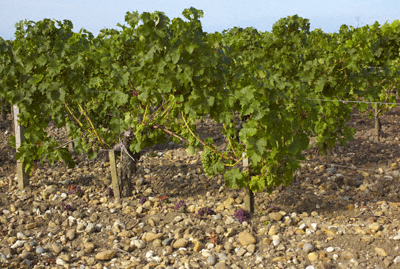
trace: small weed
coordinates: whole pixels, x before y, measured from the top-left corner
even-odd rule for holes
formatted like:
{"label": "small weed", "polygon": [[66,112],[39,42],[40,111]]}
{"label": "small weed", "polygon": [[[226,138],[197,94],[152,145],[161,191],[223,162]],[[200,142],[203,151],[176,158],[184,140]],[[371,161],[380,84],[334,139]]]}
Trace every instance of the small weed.
{"label": "small weed", "polygon": [[234,217],[241,223],[245,222],[244,221],[248,222],[250,217],[250,213],[247,211],[241,208],[237,209],[236,209],[234,213]]}
{"label": "small weed", "polygon": [[148,199],[146,196],[142,196],[139,203],[143,205]]}
{"label": "small weed", "polygon": [[74,188],[74,186],[72,185],[68,188],[70,188],[69,194],[75,194],[79,197],[83,197],[83,196],[85,192],[86,191],[82,190],[80,186],[78,186]]}
{"label": "small weed", "polygon": [[63,209],[68,212],[69,210],[70,212],[72,208],[71,205],[67,204],[64,202],[61,203],[62,209]]}
{"label": "small weed", "polygon": [[106,197],[113,197],[114,196],[113,189],[110,187],[109,186],[106,190]]}
{"label": "small weed", "polygon": [[275,211],[279,211],[280,210],[279,207],[275,206],[273,206],[269,207],[269,208]]}
{"label": "small weed", "polygon": [[175,210],[179,211],[183,213],[187,212],[186,211],[186,205],[184,201],[185,200],[181,200],[178,202],[179,203],[175,205]]}
{"label": "small weed", "polygon": [[201,218],[204,216],[210,215],[214,215],[215,213],[211,208],[207,207],[204,207],[199,209],[196,215],[196,217],[200,219]]}

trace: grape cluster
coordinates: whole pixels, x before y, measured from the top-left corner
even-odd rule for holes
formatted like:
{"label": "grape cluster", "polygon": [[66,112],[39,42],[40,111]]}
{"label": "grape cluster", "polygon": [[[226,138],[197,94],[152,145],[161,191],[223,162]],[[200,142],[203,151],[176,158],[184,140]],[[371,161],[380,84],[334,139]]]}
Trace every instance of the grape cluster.
{"label": "grape cluster", "polygon": [[234,217],[241,223],[245,222],[244,221],[248,222],[249,218],[250,218],[250,214],[249,212],[245,210],[240,208],[241,209],[236,209],[234,213]]}
{"label": "grape cluster", "polygon": [[175,206],[175,210],[179,211],[183,213],[186,212],[186,204],[184,200],[180,200]]}
{"label": "grape cluster", "polygon": [[211,215],[215,215],[215,213],[211,208],[207,207],[204,207],[199,209],[196,215],[197,218],[202,218],[204,216]]}
{"label": "grape cluster", "polygon": [[208,148],[206,147],[201,155],[201,160],[204,172],[207,176],[211,177],[215,175],[217,173],[216,172],[213,166],[220,158],[220,156]]}
{"label": "grape cluster", "polygon": [[148,200],[146,196],[142,196],[139,203],[143,205],[147,200]]}

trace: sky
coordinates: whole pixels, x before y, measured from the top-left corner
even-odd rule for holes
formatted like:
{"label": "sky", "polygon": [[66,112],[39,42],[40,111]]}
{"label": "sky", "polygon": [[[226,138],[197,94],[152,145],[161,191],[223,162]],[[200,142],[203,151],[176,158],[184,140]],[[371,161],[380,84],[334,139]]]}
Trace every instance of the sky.
{"label": "sky", "polygon": [[125,13],[134,11],[145,12],[162,11],[171,19],[177,17],[182,17],[182,11],[186,8],[194,7],[204,11],[204,16],[202,20],[203,30],[207,32],[218,32],[235,27],[253,27],[261,31],[271,31],[274,23],[281,18],[297,14],[302,17],[310,20],[311,30],[319,28],[326,32],[337,32],[342,24],[358,26],[372,25],[376,20],[381,24],[400,19],[400,0],[304,0],[300,1],[294,0],[256,0],[252,1],[232,0],[108,0],[0,0],[0,36],[4,39],[14,39],[15,24],[23,19],[38,21],[47,18],[59,20],[67,19],[72,21],[76,32],[83,28],[91,32],[96,36],[101,29],[108,28],[118,29],[117,24],[124,24]]}

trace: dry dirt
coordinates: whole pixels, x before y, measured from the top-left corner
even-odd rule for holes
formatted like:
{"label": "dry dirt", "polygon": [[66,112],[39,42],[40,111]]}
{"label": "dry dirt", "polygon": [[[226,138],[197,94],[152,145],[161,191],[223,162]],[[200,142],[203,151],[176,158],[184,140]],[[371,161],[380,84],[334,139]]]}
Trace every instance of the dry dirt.
{"label": "dry dirt", "polygon": [[[14,150],[7,144],[12,129],[10,120],[0,123],[0,218],[1,252],[9,249],[20,231],[30,238],[36,238],[33,246],[16,247],[6,261],[0,263],[5,268],[54,268],[59,254],[52,251],[51,243],[63,244],[62,253],[74,253],[66,268],[101,268],[94,265],[100,264],[109,268],[144,268],[164,268],[156,264],[152,265],[143,255],[153,249],[161,256],[163,247],[155,248],[149,244],[140,252],[127,248],[121,250],[121,259],[129,261],[130,256],[133,265],[97,260],[91,266],[88,259],[102,250],[110,249],[116,241],[122,247],[130,241],[107,228],[107,237],[100,231],[90,234],[78,233],[73,240],[59,240],[68,230],[77,226],[68,223],[67,216],[72,216],[114,228],[117,219],[124,224],[123,230],[133,230],[138,237],[154,230],[163,233],[166,240],[168,232],[176,235],[175,220],[178,215],[188,219],[194,230],[193,235],[206,245],[211,240],[210,234],[219,225],[226,230],[233,227],[239,232],[248,231],[256,237],[256,251],[248,253],[263,257],[260,262],[238,256],[234,250],[211,248],[214,257],[223,252],[227,254],[226,266],[244,268],[305,268],[310,265],[320,268],[400,268],[394,259],[400,255],[399,240],[394,239],[399,231],[400,195],[399,167],[400,155],[400,108],[394,108],[380,116],[383,134],[379,142],[374,136],[374,121],[355,112],[349,124],[356,129],[355,140],[342,147],[336,146],[333,150],[332,162],[337,166],[324,165],[324,159],[315,147],[304,152],[306,159],[291,186],[277,188],[272,194],[256,193],[255,214],[251,216],[247,226],[239,223],[227,224],[226,220],[235,210],[230,205],[219,213],[223,218],[214,220],[210,217],[199,221],[193,213],[181,213],[173,209],[180,199],[195,207],[210,206],[214,211],[229,198],[235,198],[235,205],[241,205],[243,193],[239,190],[228,190],[223,187],[223,178],[219,176],[209,179],[202,172],[199,154],[188,156],[185,150],[174,144],[162,145],[147,150],[142,157],[138,173],[134,180],[136,193],[133,197],[117,201],[105,195],[110,184],[109,163],[104,156],[90,161],[84,156],[76,156],[77,167],[69,170],[61,161],[52,167],[47,164],[39,165],[31,178],[30,186],[23,193],[16,189]],[[223,138],[219,137],[218,127],[208,121],[198,125],[203,135],[211,135],[217,141],[223,142]],[[208,267],[206,259],[189,247],[185,253],[174,251],[191,261],[197,261],[201,268]],[[266,239],[274,237],[267,232],[275,225],[279,228],[284,247],[274,246]],[[269,214],[275,212],[286,213],[286,218],[298,222],[288,225],[283,218],[280,222],[271,219]],[[309,233],[295,232],[304,221],[309,227],[312,222],[318,223],[318,228]],[[318,257],[314,262],[302,248],[306,242],[311,242]],[[97,247],[92,253],[77,254],[89,240]],[[153,197],[151,205],[138,210],[142,196]],[[171,257],[163,264],[174,268],[182,261]],[[82,187],[85,195],[70,194],[71,188]],[[367,227],[376,222],[381,226],[379,231],[373,231]],[[229,239],[221,235],[217,244],[225,246]],[[51,127],[50,132],[61,137],[64,131]],[[345,258],[346,251],[356,253],[357,257]],[[44,255],[34,251],[41,245],[46,251]],[[50,186],[54,186],[55,192],[44,193]],[[384,249],[386,255],[377,253],[376,248]],[[34,229],[27,229],[27,224],[36,223]],[[147,225],[151,219],[156,220],[157,225]],[[217,266],[220,262],[209,268],[230,268]],[[338,248],[331,254],[328,247]],[[169,230],[162,229],[169,224],[173,225]],[[139,223],[147,223],[143,228],[138,228]],[[65,214],[66,205],[72,206]],[[21,254],[27,251],[32,254],[25,256]],[[371,243],[365,236],[373,238]],[[50,231],[54,236],[46,236]]]}

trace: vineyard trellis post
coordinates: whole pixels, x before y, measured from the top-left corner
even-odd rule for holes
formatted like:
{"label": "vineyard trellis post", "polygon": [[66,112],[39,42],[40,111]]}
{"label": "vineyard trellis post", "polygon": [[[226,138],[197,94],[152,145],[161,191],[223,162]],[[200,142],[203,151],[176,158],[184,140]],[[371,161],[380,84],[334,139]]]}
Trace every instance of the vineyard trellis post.
{"label": "vineyard trellis post", "polygon": [[121,197],[120,192],[120,186],[117,174],[117,171],[115,158],[115,154],[114,150],[109,150],[109,158],[111,174],[112,182],[112,187],[114,195],[115,198],[119,198]]}
{"label": "vineyard trellis post", "polygon": [[374,115],[375,121],[375,131],[377,139],[377,141],[380,141],[380,133],[381,125],[380,120],[378,114],[379,112],[378,107],[378,103],[375,103],[375,111]]}
{"label": "vineyard trellis post", "polygon": [[[18,151],[18,149],[21,145],[21,144],[24,140],[24,130],[25,128],[18,123],[18,119],[19,109],[16,104],[13,107],[13,117],[14,123],[15,139],[16,151]],[[23,165],[20,160],[17,160],[16,173],[17,173],[18,187],[21,191],[22,190],[29,184],[28,175],[25,171]]]}
{"label": "vineyard trellis post", "polygon": [[[249,185],[247,185],[244,189],[245,193],[244,196],[244,200],[245,210],[247,210],[249,212],[254,213],[254,194]],[[249,160],[248,158],[244,158],[243,161],[243,168],[244,170],[248,169],[249,165]],[[244,152],[243,154],[245,154]]]}

